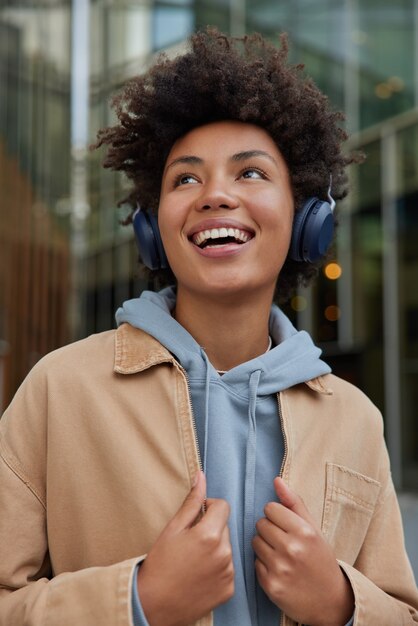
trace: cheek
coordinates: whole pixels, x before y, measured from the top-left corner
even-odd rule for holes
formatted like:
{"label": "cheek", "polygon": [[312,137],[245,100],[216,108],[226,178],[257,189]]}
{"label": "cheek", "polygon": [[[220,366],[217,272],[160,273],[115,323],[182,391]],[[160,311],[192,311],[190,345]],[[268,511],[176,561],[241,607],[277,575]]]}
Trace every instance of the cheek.
{"label": "cheek", "polygon": [[280,271],[288,253],[292,234],[293,220],[293,206],[283,206],[283,202],[281,206],[277,204],[274,210],[270,207],[270,209],[265,211],[263,222],[263,235],[264,242],[262,248],[264,253],[264,257],[271,268],[272,272]]}
{"label": "cheek", "polygon": [[279,240],[284,242],[290,239],[293,226],[293,208],[280,206],[269,210],[264,213],[264,226],[269,234],[279,238]]}
{"label": "cheek", "polygon": [[170,235],[174,234],[176,226],[176,213],[169,209],[171,208],[164,203],[160,203],[158,211],[158,224],[160,232],[163,242],[165,246],[169,246],[170,242]]}
{"label": "cheek", "polygon": [[293,224],[294,206],[293,196],[285,190],[275,188],[262,194],[257,194],[251,198],[251,204],[255,220],[259,222],[260,226],[264,223],[268,228],[275,229],[281,229],[287,232],[291,230]]}
{"label": "cheek", "polygon": [[175,208],[166,202],[160,203],[158,213],[158,223],[161,239],[172,271],[176,275],[177,268],[181,262],[181,256],[182,244],[179,237],[182,230],[182,219],[181,212],[178,207]]}

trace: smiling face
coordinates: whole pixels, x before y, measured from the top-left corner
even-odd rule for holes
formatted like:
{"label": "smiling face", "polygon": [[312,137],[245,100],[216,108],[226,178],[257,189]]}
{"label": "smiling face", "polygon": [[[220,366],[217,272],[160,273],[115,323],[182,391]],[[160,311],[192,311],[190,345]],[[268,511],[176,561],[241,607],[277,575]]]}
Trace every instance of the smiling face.
{"label": "smiling face", "polygon": [[272,298],[277,278],[288,253],[294,212],[293,199],[287,167],[276,145],[268,133],[258,126],[235,121],[221,121],[199,127],[189,132],[174,144],[167,159],[162,181],[158,220],[164,246],[171,268],[177,279],[179,294],[184,290],[205,295],[264,293]]}

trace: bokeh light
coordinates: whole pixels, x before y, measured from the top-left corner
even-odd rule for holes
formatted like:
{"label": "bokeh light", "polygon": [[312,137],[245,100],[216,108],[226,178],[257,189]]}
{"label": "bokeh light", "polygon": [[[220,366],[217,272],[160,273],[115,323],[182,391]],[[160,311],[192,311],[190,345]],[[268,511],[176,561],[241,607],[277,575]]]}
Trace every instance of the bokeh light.
{"label": "bokeh light", "polygon": [[299,312],[305,310],[307,306],[307,302],[306,298],[302,296],[297,295],[291,298],[291,308],[296,311]]}
{"label": "bokeh light", "polygon": [[380,83],[375,86],[375,93],[378,98],[383,99],[389,99],[392,95],[392,90],[388,84],[386,83]]}
{"label": "bokeh light", "polygon": [[405,84],[402,78],[401,78],[397,76],[393,76],[388,79],[387,83],[393,92],[400,92],[404,90]]}
{"label": "bokeh light", "polygon": [[337,321],[340,317],[341,315],[341,311],[339,307],[335,305],[328,305],[324,311],[324,315],[327,320],[333,322]]}
{"label": "bokeh light", "polygon": [[375,93],[378,98],[383,99],[387,99],[391,97],[394,93],[398,93],[404,91],[405,85],[403,79],[398,76],[391,76],[386,82],[382,82],[375,85]]}
{"label": "bokeh light", "polygon": [[327,278],[331,280],[336,280],[340,277],[342,273],[342,269],[340,265],[336,262],[329,262],[324,268],[324,273]]}

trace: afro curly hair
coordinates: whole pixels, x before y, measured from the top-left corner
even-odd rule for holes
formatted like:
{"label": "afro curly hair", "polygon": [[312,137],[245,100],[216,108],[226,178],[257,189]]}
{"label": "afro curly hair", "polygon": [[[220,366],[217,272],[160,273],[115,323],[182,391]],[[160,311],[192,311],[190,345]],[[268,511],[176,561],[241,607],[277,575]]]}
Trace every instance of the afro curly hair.
{"label": "afro curly hair", "polygon": [[[210,27],[191,36],[188,51],[172,59],[162,53],[147,72],[130,80],[112,102],[119,121],[118,125],[100,130],[95,148],[105,144],[109,147],[103,166],[124,172],[134,185],[132,191],[122,202],[130,202],[133,208],[138,204],[155,212],[158,208],[161,182],[165,162],[175,141],[194,128],[219,120],[236,120],[260,126],[270,134],[284,158],[289,170],[296,210],[300,209],[306,199],[312,196],[326,198],[332,176],[332,195],[337,201],[347,194],[346,166],[360,158],[342,153],[342,143],[348,138],[342,127],[343,113],[332,110],[327,98],[303,72],[303,65],[289,65],[288,60],[288,39],[284,33],[280,38],[281,47],[277,48],[258,34],[231,38]],[[299,284],[308,284],[322,263],[296,262],[287,258],[278,279],[275,298],[285,301]],[[156,272],[161,284],[172,282],[174,277],[170,270]],[[124,222],[130,223],[132,213]]]}

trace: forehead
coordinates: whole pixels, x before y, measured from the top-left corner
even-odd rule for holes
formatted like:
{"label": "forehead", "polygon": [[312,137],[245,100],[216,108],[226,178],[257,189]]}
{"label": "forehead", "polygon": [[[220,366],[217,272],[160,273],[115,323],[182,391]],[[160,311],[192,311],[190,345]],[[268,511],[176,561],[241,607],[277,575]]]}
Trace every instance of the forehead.
{"label": "forehead", "polygon": [[222,156],[227,157],[242,151],[262,150],[281,161],[282,157],[278,148],[274,141],[267,131],[257,125],[236,121],[225,121],[215,122],[198,127],[190,131],[176,141],[172,147],[167,160],[167,164],[172,160],[185,155],[191,155],[200,157],[206,160],[213,156],[216,160]]}

